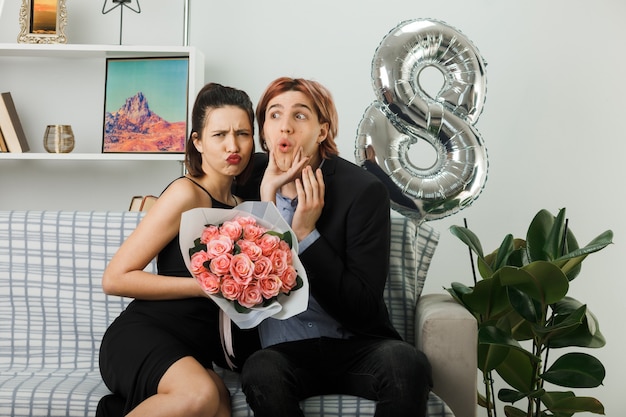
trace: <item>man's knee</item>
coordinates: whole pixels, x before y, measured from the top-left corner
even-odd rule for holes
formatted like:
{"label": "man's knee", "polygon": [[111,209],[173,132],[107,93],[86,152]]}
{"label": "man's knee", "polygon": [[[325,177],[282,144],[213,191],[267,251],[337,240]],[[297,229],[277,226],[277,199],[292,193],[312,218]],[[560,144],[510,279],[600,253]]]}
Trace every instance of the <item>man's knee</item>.
{"label": "man's knee", "polygon": [[386,368],[393,372],[396,378],[405,379],[414,383],[421,383],[432,388],[432,371],[430,363],[425,354],[406,342],[398,341],[391,341],[379,352],[382,357],[380,359]]}
{"label": "man's knee", "polygon": [[275,378],[281,378],[285,370],[285,361],[281,354],[269,349],[264,349],[256,352],[247,359],[241,372],[241,379],[244,384],[255,383],[260,379],[268,383]]}

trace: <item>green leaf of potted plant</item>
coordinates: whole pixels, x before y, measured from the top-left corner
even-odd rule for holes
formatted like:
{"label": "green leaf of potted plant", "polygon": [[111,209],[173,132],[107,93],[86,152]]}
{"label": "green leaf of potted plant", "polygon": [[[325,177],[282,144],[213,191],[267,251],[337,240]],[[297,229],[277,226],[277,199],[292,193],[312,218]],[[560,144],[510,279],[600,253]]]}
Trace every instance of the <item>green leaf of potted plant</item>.
{"label": "green leaf of potted plant", "polygon": [[[477,258],[476,263],[481,279],[474,278],[474,287],[455,282],[446,290],[476,318],[478,327],[478,366],[485,380],[485,397],[479,396],[479,403],[487,408],[489,417],[496,411],[492,374],[494,370],[509,387],[501,389],[497,396],[500,401],[511,404],[504,407],[506,417],[536,417],[543,416],[570,417],[577,412],[605,413],[602,405],[596,398],[576,396],[572,391],[547,391],[545,385],[573,388],[593,388],[601,385],[606,371],[598,359],[586,353],[570,352],[554,358],[554,350],[561,348],[601,348],[607,343],[599,328],[598,321],[586,305],[568,295],[570,283],[579,275],[584,258],[612,244],[613,233],[609,230],[599,235],[581,249],[568,226],[564,208],[555,216],[546,210],[540,210],[532,220],[525,239],[517,239],[507,234],[497,250],[485,256],[479,237],[466,227],[452,226],[450,232],[463,242]],[[512,405],[525,399],[526,405],[524,410]]]}

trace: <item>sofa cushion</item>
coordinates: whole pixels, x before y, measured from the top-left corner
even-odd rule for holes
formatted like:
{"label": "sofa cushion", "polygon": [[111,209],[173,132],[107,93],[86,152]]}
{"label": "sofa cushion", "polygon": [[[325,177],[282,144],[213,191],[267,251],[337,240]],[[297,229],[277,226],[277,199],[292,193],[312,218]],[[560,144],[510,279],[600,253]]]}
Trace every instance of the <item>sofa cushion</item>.
{"label": "sofa cushion", "polygon": [[391,228],[390,261],[390,267],[385,296],[387,305],[393,325],[404,339],[412,342],[415,338],[415,316],[414,311],[424,286],[428,270],[437,245],[439,240],[439,233],[426,223],[419,223],[414,220],[404,217],[392,217]]}
{"label": "sofa cushion", "polygon": [[[101,378],[98,365],[98,351],[101,338],[106,328],[129,301],[119,297],[106,296],[101,289],[101,279],[104,268],[125,238],[135,229],[144,213],[116,212],[80,212],[2,211],[0,215],[0,352],[0,416],[93,416],[98,399],[109,393]],[[154,272],[156,266],[152,262],[147,269]]]}
{"label": "sofa cushion", "polygon": [[[98,370],[97,347],[105,328],[119,313],[127,302],[123,298],[106,296],[101,289],[101,278],[106,265],[124,239],[134,230],[140,218],[136,213],[67,213],[62,215],[58,212],[15,212],[0,225],[0,284],[3,288],[11,288],[11,294],[1,294],[1,307],[10,309],[12,322],[0,322],[0,334],[11,334],[10,341],[2,340],[1,344],[10,343],[10,348],[0,348],[0,369],[8,367],[15,371],[38,369],[47,370],[79,369]],[[11,358],[4,357],[2,352],[12,352]],[[11,283],[4,283],[10,270]]]}

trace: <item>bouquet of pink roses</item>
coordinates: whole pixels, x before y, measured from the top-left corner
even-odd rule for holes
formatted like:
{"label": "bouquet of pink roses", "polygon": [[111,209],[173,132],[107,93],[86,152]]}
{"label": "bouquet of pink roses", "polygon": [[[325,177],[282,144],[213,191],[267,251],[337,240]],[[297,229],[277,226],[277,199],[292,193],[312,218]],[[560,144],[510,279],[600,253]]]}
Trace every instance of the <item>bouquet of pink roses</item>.
{"label": "bouquet of pink roses", "polygon": [[308,284],[305,271],[298,258],[291,230],[272,203],[248,202],[231,209],[194,209],[182,214],[180,239],[181,249],[188,268],[204,290],[240,328],[254,327],[267,317],[285,319],[306,310],[308,299]]}
{"label": "bouquet of pink roses", "polygon": [[270,231],[259,225],[253,216],[237,216],[218,225],[207,224],[200,237],[196,239],[194,247],[189,249],[191,266],[191,271],[207,294],[219,295],[228,300],[232,301],[237,311],[244,313],[257,306],[271,304],[280,293],[287,294],[302,287],[302,281],[292,263],[291,242],[291,234]]}

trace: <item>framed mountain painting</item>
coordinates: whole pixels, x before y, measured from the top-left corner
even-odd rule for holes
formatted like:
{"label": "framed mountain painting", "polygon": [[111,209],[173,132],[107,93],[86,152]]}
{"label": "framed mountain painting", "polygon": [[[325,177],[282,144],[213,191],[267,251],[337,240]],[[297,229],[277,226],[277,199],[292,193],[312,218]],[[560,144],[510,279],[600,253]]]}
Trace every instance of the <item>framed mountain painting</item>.
{"label": "framed mountain painting", "polygon": [[160,57],[156,58],[107,58],[106,63],[105,100],[102,153],[184,153],[187,134],[189,65],[189,57]]}

